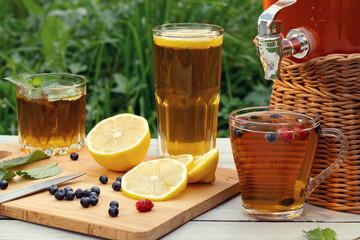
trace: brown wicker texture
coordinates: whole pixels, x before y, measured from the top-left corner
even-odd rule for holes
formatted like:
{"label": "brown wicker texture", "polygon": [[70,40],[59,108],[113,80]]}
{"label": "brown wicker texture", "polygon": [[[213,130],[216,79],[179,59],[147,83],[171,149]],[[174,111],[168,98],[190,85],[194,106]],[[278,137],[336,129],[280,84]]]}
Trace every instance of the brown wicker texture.
{"label": "brown wicker texture", "polygon": [[[310,203],[335,210],[344,211],[360,214],[360,54],[333,54],[323,57],[316,58],[304,63],[296,63],[287,59],[283,59],[281,63],[281,79],[274,80],[272,95],[270,105],[281,105],[294,106],[313,110],[320,115],[322,127],[336,128],[342,131],[346,136],[349,142],[349,150],[345,161],[338,171],[333,174],[317,187],[307,200]],[[311,176],[315,176],[333,162],[337,156],[339,148],[338,142],[330,138],[320,138],[316,154],[311,172]]]}

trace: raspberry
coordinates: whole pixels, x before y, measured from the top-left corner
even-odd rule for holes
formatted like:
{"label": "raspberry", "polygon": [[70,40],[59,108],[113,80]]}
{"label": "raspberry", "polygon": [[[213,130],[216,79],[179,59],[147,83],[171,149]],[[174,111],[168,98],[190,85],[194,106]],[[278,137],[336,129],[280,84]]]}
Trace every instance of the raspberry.
{"label": "raspberry", "polygon": [[297,138],[300,140],[307,140],[309,136],[310,133],[309,130],[303,130],[306,128],[302,125],[298,125],[300,126],[295,126],[294,129],[296,132]]}
{"label": "raspberry", "polygon": [[236,119],[239,120],[243,120],[248,121],[248,118],[246,117],[241,116],[237,116]]}
{"label": "raspberry", "polygon": [[146,199],[142,199],[142,200],[137,201],[135,205],[137,209],[139,212],[143,212],[150,211],[154,206],[153,202],[150,200]]}
{"label": "raspberry", "polygon": [[285,143],[291,142],[293,139],[293,134],[291,129],[286,127],[278,129],[278,139],[281,141]]}

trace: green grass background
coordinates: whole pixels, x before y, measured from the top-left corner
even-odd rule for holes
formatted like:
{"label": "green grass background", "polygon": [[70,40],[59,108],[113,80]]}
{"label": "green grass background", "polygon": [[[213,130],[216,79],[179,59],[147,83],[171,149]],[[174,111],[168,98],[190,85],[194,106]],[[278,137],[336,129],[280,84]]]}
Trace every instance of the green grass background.
{"label": "green grass background", "polygon": [[88,80],[87,107],[87,133],[98,121],[119,113],[130,112],[146,117],[150,126],[152,137],[156,137],[156,111],[154,93],[153,52],[151,28],[159,24],[179,22],[200,22],[221,25],[225,28],[222,67],[221,98],[219,112],[218,137],[228,137],[228,115],[231,110],[245,106],[268,105],[270,96],[272,82],[263,79],[263,71],[254,45],[252,41],[257,32],[257,20],[262,10],[261,0],[131,0],[126,1],[102,0],[59,0],[55,1],[41,0],[0,0],[0,134],[17,135],[15,86],[2,79],[10,75],[49,72],[68,72],[85,76]]}

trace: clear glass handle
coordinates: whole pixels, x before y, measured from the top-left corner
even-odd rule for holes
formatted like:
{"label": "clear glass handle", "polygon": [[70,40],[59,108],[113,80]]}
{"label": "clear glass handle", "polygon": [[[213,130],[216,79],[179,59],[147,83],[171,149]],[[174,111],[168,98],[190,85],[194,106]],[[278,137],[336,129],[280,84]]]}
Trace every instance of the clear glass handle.
{"label": "clear glass handle", "polygon": [[337,138],[341,145],[339,153],[337,159],[328,167],[321,172],[315,177],[314,178],[310,178],[306,191],[306,197],[308,197],[315,188],[325,179],[333,173],[338,170],[338,169],[342,164],[345,159],[348,149],[348,143],[347,139],[343,133],[340,130],[332,128],[323,128],[325,129],[321,129],[321,136],[326,136],[333,137]]}

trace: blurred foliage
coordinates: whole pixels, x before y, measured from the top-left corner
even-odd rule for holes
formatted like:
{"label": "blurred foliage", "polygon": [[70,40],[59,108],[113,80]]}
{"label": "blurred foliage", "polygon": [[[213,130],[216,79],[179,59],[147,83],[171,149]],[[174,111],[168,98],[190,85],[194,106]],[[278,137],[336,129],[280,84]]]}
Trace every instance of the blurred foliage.
{"label": "blurred foliage", "polygon": [[[223,26],[225,30],[222,72],[221,99],[219,111],[219,137],[228,136],[228,113],[233,109],[253,105],[268,105],[272,83],[263,79],[263,73],[256,49],[252,41],[257,32],[256,26],[258,17],[262,10],[261,0],[182,0],[178,1],[164,0],[135,0],[131,1],[119,0],[74,0],[70,1],[64,0],[51,1],[45,0],[0,0],[0,79],[12,75],[25,73],[29,74],[45,72],[69,72],[86,76],[88,80],[87,115],[87,132],[102,119],[123,112],[132,112],[148,118],[152,136],[156,137],[156,116],[154,90],[152,27],[161,24],[173,22],[205,22]],[[0,134],[17,134],[15,87],[8,82],[0,80]]]}

